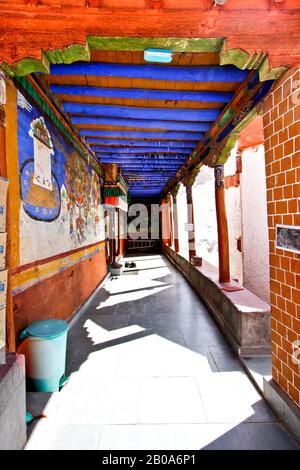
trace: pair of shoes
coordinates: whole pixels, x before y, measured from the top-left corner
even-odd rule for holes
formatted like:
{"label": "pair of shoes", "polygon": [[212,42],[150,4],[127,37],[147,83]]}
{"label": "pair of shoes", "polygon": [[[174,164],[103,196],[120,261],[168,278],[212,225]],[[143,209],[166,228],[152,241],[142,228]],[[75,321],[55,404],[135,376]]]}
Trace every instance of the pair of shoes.
{"label": "pair of shoes", "polygon": [[137,265],[133,262],[126,262],[125,265],[126,268],[135,268],[136,266]]}

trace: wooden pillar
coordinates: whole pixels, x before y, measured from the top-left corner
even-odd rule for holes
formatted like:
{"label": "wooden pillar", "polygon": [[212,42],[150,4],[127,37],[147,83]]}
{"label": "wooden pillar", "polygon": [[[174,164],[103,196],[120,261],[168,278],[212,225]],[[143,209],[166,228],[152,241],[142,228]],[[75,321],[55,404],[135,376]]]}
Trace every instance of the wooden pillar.
{"label": "wooden pillar", "polygon": [[174,248],[176,253],[179,253],[179,239],[178,220],[177,200],[177,195],[173,195],[173,230],[174,244]]}
{"label": "wooden pillar", "polygon": [[191,261],[192,257],[196,255],[195,244],[194,220],[193,200],[192,193],[192,186],[191,184],[187,184],[185,185],[186,189],[187,211],[188,218],[187,219],[187,223],[189,224],[190,228],[188,232],[189,254],[189,261]]}
{"label": "wooden pillar", "polygon": [[[6,259],[6,265],[8,272],[7,292],[6,313],[6,346],[8,351],[12,352],[16,351],[15,333],[13,313],[13,304],[11,284],[11,274],[10,270],[11,262],[11,238],[10,215],[9,190],[8,188],[7,207],[7,221],[6,226],[7,236]],[[6,101],[6,87],[4,74],[0,70],[0,176],[7,178],[6,145],[6,113],[5,109]],[[17,136],[13,137],[17,139]]]}
{"label": "wooden pillar", "polygon": [[110,247],[110,255],[109,259],[111,265],[115,262],[116,254],[116,241],[115,234],[116,236],[115,223],[115,208],[111,207],[109,212],[110,222],[110,226],[109,224],[110,230],[109,229]]}
{"label": "wooden pillar", "polygon": [[215,189],[216,211],[217,220],[218,238],[219,269],[219,281],[223,283],[230,282],[230,269],[229,246],[228,226],[227,219],[225,201],[224,174],[224,164],[216,164],[214,168],[215,174]]}
{"label": "wooden pillar", "polygon": [[162,200],[161,211],[161,218],[162,230],[162,237],[163,251],[165,246],[170,246],[170,227],[169,206],[169,200],[170,199],[166,198]]}
{"label": "wooden pillar", "polygon": [[169,202],[169,208],[168,206],[169,214],[169,246],[172,247],[173,245],[174,238],[173,233],[173,212],[172,208],[173,206],[172,201],[172,197],[170,193]]}
{"label": "wooden pillar", "polygon": [[120,209],[118,208],[116,208],[116,212],[117,226],[117,231],[116,248],[116,255],[119,256],[120,254],[120,235]]}

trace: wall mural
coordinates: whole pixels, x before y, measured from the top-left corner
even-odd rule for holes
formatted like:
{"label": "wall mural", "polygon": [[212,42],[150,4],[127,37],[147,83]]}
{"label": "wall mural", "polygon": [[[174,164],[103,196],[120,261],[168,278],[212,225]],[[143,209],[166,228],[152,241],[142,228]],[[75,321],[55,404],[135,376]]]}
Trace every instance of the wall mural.
{"label": "wall mural", "polygon": [[44,119],[36,108],[28,103],[22,95],[18,92],[18,134],[19,164],[21,195],[20,234],[20,251],[21,265],[43,259],[83,246],[92,244],[104,239],[104,232],[99,181],[98,175],[80,156],[75,148],[61,136],[48,119]]}

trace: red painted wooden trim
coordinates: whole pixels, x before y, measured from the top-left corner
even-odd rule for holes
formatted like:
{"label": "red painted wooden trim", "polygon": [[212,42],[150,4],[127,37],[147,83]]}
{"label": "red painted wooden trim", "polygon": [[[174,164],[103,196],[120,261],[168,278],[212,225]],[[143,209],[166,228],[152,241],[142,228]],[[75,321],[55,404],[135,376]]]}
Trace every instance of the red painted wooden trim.
{"label": "red painted wooden trim", "polygon": [[238,150],[242,150],[247,148],[256,146],[264,143],[263,119],[262,116],[257,116],[252,122],[241,131],[238,141]]}
{"label": "red painted wooden trim", "polygon": [[124,3],[124,7],[115,8],[103,7],[90,7],[65,1],[54,5],[33,5],[29,2],[25,4],[12,1],[1,2],[0,27],[0,37],[5,38],[1,44],[0,61],[11,63],[26,57],[40,59],[42,50],[62,49],[72,44],[85,44],[87,36],[110,36],[115,37],[121,35],[127,37],[188,37],[192,38],[207,37],[227,38],[226,48],[240,48],[250,53],[268,52],[272,66],[293,66],[300,63],[300,21],[298,0],[282,3],[279,9],[266,1],[260,3],[256,0],[228,1],[224,7],[207,9],[207,0],[198,1],[188,8],[186,1],[184,8],[182,1],[172,2],[173,8],[169,9],[163,7],[158,10],[152,7],[153,3],[146,2],[146,8],[141,8],[141,1],[129,0]]}
{"label": "red painted wooden trim", "polygon": [[240,184],[240,177],[238,172],[237,174],[229,176],[225,176],[224,179],[224,184],[226,189],[232,187],[238,187]]}
{"label": "red painted wooden trim", "polygon": [[72,250],[50,257],[46,258],[42,260],[38,260],[15,268],[11,271],[13,276],[14,275],[20,273],[34,267],[40,266],[56,260],[73,254],[82,250],[91,248],[100,244],[101,243],[105,244],[104,240],[95,243]]}

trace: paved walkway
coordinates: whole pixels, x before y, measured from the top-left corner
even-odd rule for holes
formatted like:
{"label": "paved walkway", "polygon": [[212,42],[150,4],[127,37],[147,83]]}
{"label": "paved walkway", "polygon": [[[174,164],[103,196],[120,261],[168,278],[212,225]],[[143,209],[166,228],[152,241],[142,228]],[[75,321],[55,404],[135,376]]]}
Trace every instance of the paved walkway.
{"label": "paved walkway", "polygon": [[138,268],[127,270],[119,279],[108,279],[103,287],[91,299],[85,312],[70,331],[68,342],[67,373],[71,375],[69,382],[61,392],[52,394],[29,394],[28,407],[35,414],[44,402],[47,419],[40,419],[33,430],[27,445],[28,449],[265,449],[294,449],[296,445],[248,379],[205,307],[182,276],[160,254],[134,258]]}

